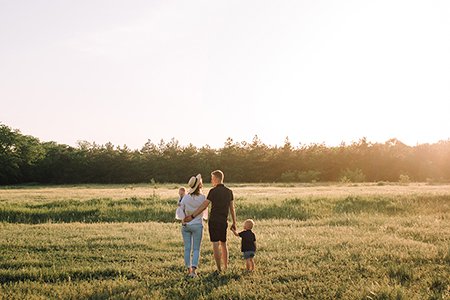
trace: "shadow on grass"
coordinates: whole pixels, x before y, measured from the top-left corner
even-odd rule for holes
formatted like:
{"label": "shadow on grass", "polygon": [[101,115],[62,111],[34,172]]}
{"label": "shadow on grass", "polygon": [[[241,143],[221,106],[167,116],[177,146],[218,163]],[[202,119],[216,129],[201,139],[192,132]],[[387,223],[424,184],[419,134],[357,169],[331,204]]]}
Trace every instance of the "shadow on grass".
{"label": "shadow on grass", "polygon": [[67,281],[90,280],[96,280],[116,278],[134,279],[139,278],[132,271],[108,268],[102,269],[74,270],[63,270],[59,271],[49,270],[13,270],[15,271],[5,270],[0,271],[0,283],[5,284],[18,282],[31,281],[51,283]]}
{"label": "shadow on grass", "polygon": [[207,298],[213,291],[234,281],[237,281],[241,279],[241,275],[236,272],[229,272],[220,274],[216,272],[212,272],[206,274],[202,273],[194,279],[186,276],[181,280],[174,281],[170,283],[162,289],[162,294],[168,299],[194,299]]}

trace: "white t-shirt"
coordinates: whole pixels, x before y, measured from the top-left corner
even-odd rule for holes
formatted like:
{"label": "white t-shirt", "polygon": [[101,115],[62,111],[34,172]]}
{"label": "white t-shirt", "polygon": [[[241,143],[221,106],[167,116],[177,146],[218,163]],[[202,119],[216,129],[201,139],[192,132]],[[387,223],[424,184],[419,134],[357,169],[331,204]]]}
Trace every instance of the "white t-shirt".
{"label": "white t-shirt", "polygon": [[[182,199],[180,203],[181,210],[183,211],[185,216],[188,216],[195,212],[199,206],[204,203],[205,199],[206,201],[206,196],[202,194],[198,195],[186,194]],[[206,220],[208,217],[208,211],[206,208],[202,213],[198,214],[193,220],[187,223],[187,224],[191,225],[192,224],[202,224],[202,218]]]}

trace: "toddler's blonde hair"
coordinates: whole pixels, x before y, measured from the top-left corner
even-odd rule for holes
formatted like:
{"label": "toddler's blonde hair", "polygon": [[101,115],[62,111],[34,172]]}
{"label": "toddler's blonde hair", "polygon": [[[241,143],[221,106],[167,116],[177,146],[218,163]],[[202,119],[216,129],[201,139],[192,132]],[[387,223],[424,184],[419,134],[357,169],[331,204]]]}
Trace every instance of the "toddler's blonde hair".
{"label": "toddler's blonde hair", "polygon": [[255,224],[255,223],[252,219],[248,219],[244,221],[244,227],[245,225],[248,229],[252,229]]}

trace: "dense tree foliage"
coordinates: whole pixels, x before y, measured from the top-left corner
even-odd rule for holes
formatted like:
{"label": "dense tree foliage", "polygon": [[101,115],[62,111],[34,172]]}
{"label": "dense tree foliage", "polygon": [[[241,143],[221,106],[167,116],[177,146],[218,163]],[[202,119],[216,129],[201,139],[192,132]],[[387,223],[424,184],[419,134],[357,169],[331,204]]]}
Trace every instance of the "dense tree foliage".
{"label": "dense tree foliage", "polygon": [[174,139],[156,144],[149,140],[140,150],[131,150],[127,146],[117,147],[109,143],[105,145],[98,145],[94,143],[80,142],[76,148],[52,142],[40,142],[37,138],[25,135],[0,123],[0,184],[40,183],[115,183],[164,182],[185,182],[192,174],[201,173],[206,177],[215,169],[223,169],[229,182],[273,182],[277,181],[294,182],[339,181],[427,181],[450,181],[450,139],[433,144],[423,144],[412,147],[404,144],[395,138],[383,143],[370,143],[364,138],[349,145],[343,144],[336,147],[328,147],[322,144],[301,145],[297,147],[292,146],[287,137],[283,147],[274,147],[266,145],[256,136],[251,143],[245,142],[236,142],[229,138],[221,149],[213,149],[208,146],[199,148],[192,145],[182,146]]}

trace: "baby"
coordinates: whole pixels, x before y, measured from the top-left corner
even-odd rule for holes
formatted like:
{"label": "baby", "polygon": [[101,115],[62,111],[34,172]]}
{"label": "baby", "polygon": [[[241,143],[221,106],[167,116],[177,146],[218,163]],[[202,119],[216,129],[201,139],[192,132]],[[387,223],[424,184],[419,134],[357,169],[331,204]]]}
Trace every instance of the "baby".
{"label": "baby", "polygon": [[255,264],[253,259],[255,255],[256,249],[256,237],[252,230],[255,223],[252,219],[247,219],[244,223],[244,230],[238,233],[236,231],[234,228],[232,230],[235,236],[238,236],[242,238],[241,245],[241,250],[243,253],[243,257],[246,261],[246,267],[248,271],[254,271]]}
{"label": "baby", "polygon": [[186,192],[186,188],[184,187],[180,187],[179,190],[178,194],[179,194],[178,206],[179,206],[183,197],[185,196]]}
{"label": "baby", "polygon": [[179,220],[183,220],[184,217],[185,219],[185,212],[183,208],[181,206],[181,201],[185,195],[186,193],[186,188],[182,187],[180,187],[178,192],[179,196],[179,199],[177,203],[177,208],[175,212],[175,219]]}

